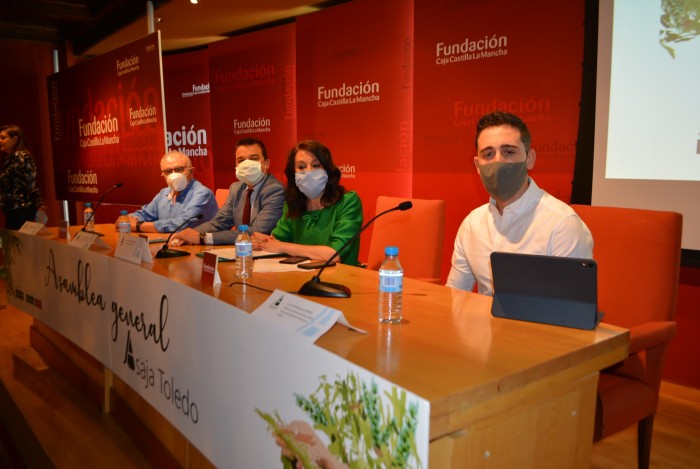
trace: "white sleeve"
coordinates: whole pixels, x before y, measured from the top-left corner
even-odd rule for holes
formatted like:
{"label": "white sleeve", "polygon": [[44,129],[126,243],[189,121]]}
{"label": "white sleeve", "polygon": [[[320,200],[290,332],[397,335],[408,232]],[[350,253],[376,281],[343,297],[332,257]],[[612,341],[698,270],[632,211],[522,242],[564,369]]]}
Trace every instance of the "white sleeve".
{"label": "white sleeve", "polygon": [[475,278],[470,266],[466,258],[463,244],[467,239],[468,235],[465,228],[467,224],[465,220],[460,227],[455,240],[451,263],[452,265],[447,279],[446,286],[467,291],[472,291],[475,283]]}
{"label": "white sleeve", "polygon": [[552,235],[551,244],[551,254],[555,256],[591,259],[593,256],[593,238],[588,228],[577,215],[573,214],[564,218],[554,231]]}

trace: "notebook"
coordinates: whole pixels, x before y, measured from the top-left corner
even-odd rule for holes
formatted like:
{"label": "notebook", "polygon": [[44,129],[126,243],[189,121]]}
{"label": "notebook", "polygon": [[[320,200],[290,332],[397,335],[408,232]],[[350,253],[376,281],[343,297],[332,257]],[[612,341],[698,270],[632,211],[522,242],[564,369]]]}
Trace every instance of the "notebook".
{"label": "notebook", "polygon": [[594,260],[575,258],[501,252],[492,252],[491,257],[491,264],[494,289],[494,297],[492,307],[492,316],[584,329],[594,329],[600,321],[603,315],[597,308],[597,265]]}

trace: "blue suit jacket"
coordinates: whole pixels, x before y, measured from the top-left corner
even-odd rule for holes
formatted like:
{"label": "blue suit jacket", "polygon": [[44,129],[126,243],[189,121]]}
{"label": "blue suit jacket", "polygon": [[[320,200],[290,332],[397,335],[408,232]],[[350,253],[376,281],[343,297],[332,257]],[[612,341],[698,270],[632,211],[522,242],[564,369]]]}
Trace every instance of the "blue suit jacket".
{"label": "blue suit jacket", "polygon": [[[272,175],[268,174],[261,182],[256,185],[252,194],[251,216],[250,231],[269,234],[276,225],[282,214],[284,199],[284,185]],[[238,233],[237,229],[230,230],[239,226],[242,222],[243,208],[247,186],[244,182],[237,181],[230,186],[228,198],[213,219],[194,228],[199,232],[212,233],[213,240],[215,245],[228,244],[234,244]]]}

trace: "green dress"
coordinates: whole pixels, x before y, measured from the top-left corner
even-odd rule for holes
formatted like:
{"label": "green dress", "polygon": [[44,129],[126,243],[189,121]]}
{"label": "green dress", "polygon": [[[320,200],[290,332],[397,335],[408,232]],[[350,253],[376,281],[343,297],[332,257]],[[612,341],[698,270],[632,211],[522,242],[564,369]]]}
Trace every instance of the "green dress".
{"label": "green dress", "polygon": [[[323,245],[328,246],[337,251],[360,230],[363,220],[361,200],[355,191],[345,192],[341,199],[333,205],[313,211],[308,211],[296,218],[288,218],[288,207],[285,202],[282,216],[271,234],[280,241],[306,245]],[[360,242],[359,237],[340,253],[341,263],[357,266]]]}

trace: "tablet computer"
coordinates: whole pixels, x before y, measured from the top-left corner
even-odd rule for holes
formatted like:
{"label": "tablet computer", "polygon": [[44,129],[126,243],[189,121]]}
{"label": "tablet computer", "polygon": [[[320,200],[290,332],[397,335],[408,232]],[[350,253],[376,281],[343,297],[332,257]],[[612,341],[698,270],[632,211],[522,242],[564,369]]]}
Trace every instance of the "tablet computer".
{"label": "tablet computer", "polygon": [[597,264],[593,259],[587,259],[501,252],[492,252],[491,263],[494,292],[492,316],[584,329],[594,329],[600,321],[603,315],[597,308]]}

